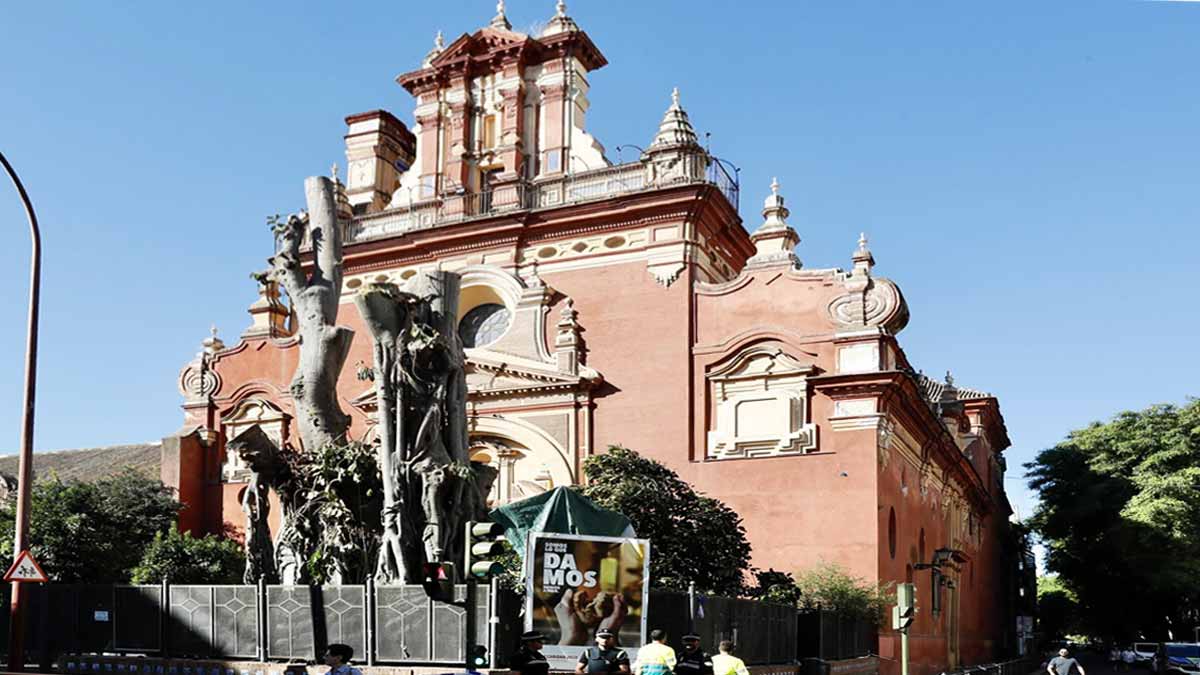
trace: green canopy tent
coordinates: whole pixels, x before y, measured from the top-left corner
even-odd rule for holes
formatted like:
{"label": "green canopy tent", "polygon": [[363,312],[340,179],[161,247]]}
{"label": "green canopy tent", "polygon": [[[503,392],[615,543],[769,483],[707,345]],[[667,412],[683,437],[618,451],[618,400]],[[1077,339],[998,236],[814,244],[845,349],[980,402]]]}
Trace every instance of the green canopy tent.
{"label": "green canopy tent", "polygon": [[529,533],[547,532],[551,533],[622,537],[636,537],[635,532],[629,519],[618,512],[602,508],[576,491],[566,487],[558,487],[551,491],[502,506],[490,512],[491,519],[505,527],[505,537],[511,544],[516,552],[523,558]]}

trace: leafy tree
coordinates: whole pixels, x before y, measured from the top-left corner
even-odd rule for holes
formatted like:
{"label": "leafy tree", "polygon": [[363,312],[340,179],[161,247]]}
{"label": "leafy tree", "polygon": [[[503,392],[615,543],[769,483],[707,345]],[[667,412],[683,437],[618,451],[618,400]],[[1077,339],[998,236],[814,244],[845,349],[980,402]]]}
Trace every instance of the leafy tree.
{"label": "leafy tree", "polygon": [[306,578],[315,583],[362,583],[373,571],[383,527],[381,520],[383,508],[382,480],[374,449],[362,442],[326,445],[314,452],[287,452],[284,457],[298,484],[305,488],[293,517],[297,537],[314,544],[306,563]]}
{"label": "leafy tree", "polygon": [[879,587],[852,575],[836,563],[822,562],[800,574],[796,583],[800,593],[800,607],[808,609],[820,608],[847,616],[855,616],[878,622],[884,610],[890,603],[886,587]]}
{"label": "leafy tree", "polygon": [[1078,598],[1062,582],[1056,575],[1038,576],[1037,585],[1037,611],[1038,631],[1044,640],[1051,641],[1065,640],[1070,635],[1078,633],[1079,619]]}
{"label": "leafy tree", "polygon": [[1179,635],[1200,609],[1200,504],[1200,402],[1194,400],[1183,406],[1157,405],[1142,411],[1125,411],[1106,424],[1097,423],[1069,434],[1068,439],[1042,452],[1027,466],[1031,488],[1040,493],[1040,505],[1029,523],[1047,547],[1047,568],[1058,575],[1064,588],[1078,596],[1081,631],[1104,638],[1124,641],[1135,637],[1166,638],[1169,630]]}
{"label": "leafy tree", "polygon": [[699,494],[673,471],[661,464],[620,446],[611,446],[607,452],[589,458],[583,466],[589,482],[580,491],[599,505],[622,513],[630,518],[638,535],[652,540],[651,570],[652,582],[659,587],[684,589],[693,581],[700,590],[738,596],[743,589],[743,576],[748,570],[751,549],[739,516],[721,501]]}
{"label": "leafy tree", "polygon": [[[91,482],[73,481],[65,482],[54,478],[36,483],[31,494],[29,545],[35,557],[52,580],[61,582],[118,583],[127,581],[146,548],[157,533],[165,531],[175,520],[181,504],[172,497],[170,489],[133,469],[127,469],[120,473]],[[15,506],[9,505],[0,510],[0,557],[11,560],[15,515]]]}
{"label": "leafy tree", "polygon": [[792,574],[771,569],[765,571],[755,569],[754,574],[756,585],[747,589],[747,596],[765,601],[796,606],[800,604],[801,598],[801,591]]}
{"label": "leafy tree", "polygon": [[173,523],[168,531],[156,533],[138,565],[132,570],[131,579],[133,583],[142,584],[158,583],[165,579],[177,584],[241,584],[245,560],[241,545],[234,541],[209,535],[199,538],[193,537],[191,533],[180,533]]}

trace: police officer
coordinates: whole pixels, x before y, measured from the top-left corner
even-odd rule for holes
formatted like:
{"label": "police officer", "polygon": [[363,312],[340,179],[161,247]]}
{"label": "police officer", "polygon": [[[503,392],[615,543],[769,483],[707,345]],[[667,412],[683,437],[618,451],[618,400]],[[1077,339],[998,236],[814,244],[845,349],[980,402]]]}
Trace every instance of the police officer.
{"label": "police officer", "polygon": [[596,635],[597,645],[586,649],[581,655],[575,669],[576,675],[595,674],[612,675],[618,673],[626,674],[630,673],[630,662],[627,653],[616,646],[614,633],[610,629],[601,628]]}
{"label": "police officer", "polygon": [[683,651],[678,656],[677,663],[674,669],[675,675],[713,675],[713,665],[711,657],[701,649],[700,638],[697,634],[688,634],[683,636]]}
{"label": "police officer", "polygon": [[548,675],[550,667],[548,662],[540,651],[544,645],[544,635],[537,631],[529,631],[522,634],[521,639],[521,647],[510,660],[510,667],[513,675]]}

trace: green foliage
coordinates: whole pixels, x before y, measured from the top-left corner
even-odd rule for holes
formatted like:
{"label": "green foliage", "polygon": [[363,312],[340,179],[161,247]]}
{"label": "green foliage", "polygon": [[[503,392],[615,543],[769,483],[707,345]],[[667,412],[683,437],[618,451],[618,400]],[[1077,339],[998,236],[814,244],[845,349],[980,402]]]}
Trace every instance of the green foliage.
{"label": "green foliage", "polygon": [[800,595],[800,607],[807,609],[820,608],[847,616],[859,617],[877,622],[881,619],[884,609],[892,604],[891,585],[875,586],[860,578],[853,576],[836,563],[822,562],[800,574],[796,582]]}
{"label": "green foliage", "polygon": [[241,545],[234,541],[209,535],[199,538],[193,537],[191,533],[180,533],[173,523],[168,531],[156,533],[137,567],[132,570],[131,583],[142,584],[160,583],[164,578],[175,584],[241,584],[246,561]]}
{"label": "green foliage", "polygon": [[299,477],[296,484],[306,486],[295,519],[298,535],[315,544],[306,561],[308,578],[314,583],[326,583],[340,571],[343,583],[361,583],[373,572],[382,530],[381,520],[383,504],[382,480],[374,449],[364,443],[353,442],[342,445],[329,445],[314,453],[307,453],[290,458],[293,473]]}
{"label": "green foliage", "polygon": [[580,491],[600,506],[620,512],[630,518],[639,537],[652,539],[651,569],[652,581],[658,587],[685,589],[691,581],[704,591],[738,596],[743,589],[743,576],[748,570],[751,549],[739,516],[722,502],[699,494],[673,471],[661,464],[622,447],[612,445],[607,452],[589,458],[583,466],[589,482]]}
{"label": "green foliage", "polygon": [[1066,587],[1056,575],[1038,576],[1037,587],[1037,613],[1038,629],[1043,639],[1051,641],[1064,640],[1069,636],[1078,632],[1080,619],[1078,599],[1072,591]]}
{"label": "green foliage", "polygon": [[1142,411],[1120,413],[1110,422],[1072,432],[1064,442],[1043,451],[1027,466],[1031,488],[1039,492],[1042,502],[1029,523],[1047,547],[1047,568],[1057,574],[1064,588],[1078,596],[1079,630],[1104,638],[1124,641],[1143,634],[1147,639],[1166,638],[1168,629],[1178,634],[1200,610],[1200,507],[1200,402],[1193,400],[1184,406],[1158,405]]}
{"label": "green foliage", "polygon": [[[144,551],[158,533],[164,532],[175,520],[181,505],[161,482],[148,478],[132,468],[121,473],[92,482],[48,480],[35,483],[31,493],[29,544],[35,557],[53,581],[68,583],[125,583],[140,560]],[[14,507],[4,507],[0,512],[0,557],[11,560],[15,518]]]}
{"label": "green foliage", "polygon": [[792,605],[803,609],[812,610],[819,608],[846,616],[859,617],[875,622],[879,621],[884,610],[894,602],[891,593],[891,584],[877,588],[864,580],[851,575],[835,563],[822,562],[802,573],[797,580],[792,574],[771,569],[755,571],[756,584],[747,590],[747,596],[766,601]]}
{"label": "green foliage", "polygon": [[768,602],[798,606],[801,600],[801,592],[792,574],[771,569],[754,571],[755,585],[747,589],[747,596]]}

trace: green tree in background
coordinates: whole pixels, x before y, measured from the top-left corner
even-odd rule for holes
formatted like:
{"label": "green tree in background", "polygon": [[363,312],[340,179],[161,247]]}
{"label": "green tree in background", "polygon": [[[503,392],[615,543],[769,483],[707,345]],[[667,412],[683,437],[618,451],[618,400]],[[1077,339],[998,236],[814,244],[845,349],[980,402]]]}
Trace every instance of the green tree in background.
{"label": "green tree in background", "polygon": [[1189,635],[1200,606],[1200,429],[1200,402],[1192,401],[1183,406],[1157,405],[1142,411],[1120,413],[1112,421],[1072,432],[1065,441],[1040,453],[1027,467],[1031,488],[1040,494],[1040,505],[1029,523],[1047,547],[1047,568],[1058,576],[1064,589],[1078,597],[1080,630],[1096,637],[1125,640],[1143,636],[1149,639],[1167,639],[1169,630],[1176,636]]}
{"label": "green tree in background", "polygon": [[209,535],[197,539],[189,533],[180,533],[173,523],[167,532],[157,532],[148,546],[139,564],[132,570],[131,581],[137,584],[147,584],[160,583],[164,578],[175,584],[241,584],[246,561],[241,545],[234,541]]}
{"label": "green tree in background", "polygon": [[845,616],[862,618],[877,623],[881,619],[883,610],[894,601],[889,593],[891,586],[877,587],[866,581],[852,575],[837,563],[822,562],[800,573],[798,579],[789,573],[773,570],[755,570],[756,585],[746,591],[748,596],[766,601],[793,605],[806,610],[822,609]]}
{"label": "green tree in background", "polygon": [[701,495],[669,468],[623,447],[611,446],[607,452],[588,458],[583,467],[589,481],[580,492],[602,507],[617,511],[629,517],[639,537],[653,540],[650,559],[652,582],[658,587],[684,589],[693,581],[699,590],[729,595],[740,595],[743,590],[743,575],[748,571],[751,548],[738,514],[718,500]]}
{"label": "green tree in background", "polygon": [[1080,621],[1078,600],[1074,593],[1067,588],[1056,575],[1037,577],[1037,613],[1038,631],[1045,640],[1052,641],[1064,640],[1070,635],[1079,634]]}
{"label": "green tree in background", "polygon": [[[148,478],[134,469],[91,482],[50,480],[40,481],[33,486],[31,497],[29,544],[33,554],[51,579],[60,582],[107,583],[129,581],[131,569],[138,564],[146,547],[157,533],[164,531],[174,522],[181,505],[161,482]],[[15,516],[13,504],[0,508],[0,556],[11,560]]]}

